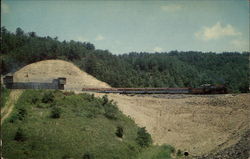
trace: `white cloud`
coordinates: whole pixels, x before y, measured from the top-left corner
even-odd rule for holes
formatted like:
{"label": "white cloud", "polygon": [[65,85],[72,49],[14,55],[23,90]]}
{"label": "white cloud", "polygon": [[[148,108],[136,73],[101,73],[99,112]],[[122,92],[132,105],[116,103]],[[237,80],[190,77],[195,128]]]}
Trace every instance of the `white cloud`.
{"label": "white cloud", "polygon": [[195,33],[196,38],[201,39],[206,41],[207,40],[218,39],[222,37],[229,36],[234,36],[241,35],[241,33],[235,30],[235,28],[229,24],[225,26],[223,26],[219,23],[221,22],[217,22],[216,24],[210,27],[203,27],[202,30]]}
{"label": "white cloud", "polygon": [[245,51],[250,51],[249,48],[250,50],[249,45],[249,40],[243,39],[235,39],[230,42],[230,43],[232,46],[234,50]]}
{"label": "white cloud", "polygon": [[2,1],[1,2],[1,13],[5,13],[5,14],[10,12],[10,9],[9,5],[8,5]]}
{"label": "white cloud", "polygon": [[156,47],[152,50],[155,52],[162,52],[163,50],[163,49],[159,47]]}
{"label": "white cloud", "polygon": [[100,41],[106,39],[101,35],[99,34],[95,39],[96,41]]}
{"label": "white cloud", "polygon": [[82,36],[79,36],[75,38],[77,39],[75,40],[79,41],[84,42],[88,41],[88,39]]}
{"label": "white cloud", "polygon": [[180,5],[174,4],[170,4],[172,5],[168,5],[160,6],[163,11],[172,12],[174,12],[180,10],[182,7]]}

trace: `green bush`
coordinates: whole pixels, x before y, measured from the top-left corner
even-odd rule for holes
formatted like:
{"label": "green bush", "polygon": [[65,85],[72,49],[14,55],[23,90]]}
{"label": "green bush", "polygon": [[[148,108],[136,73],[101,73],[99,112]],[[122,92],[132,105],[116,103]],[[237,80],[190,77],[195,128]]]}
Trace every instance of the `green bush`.
{"label": "green bush", "polygon": [[52,92],[45,92],[43,96],[42,101],[44,103],[52,103],[54,100],[54,96]]}
{"label": "green bush", "polygon": [[91,94],[84,94],[84,99],[85,99],[90,102],[94,101],[95,99],[94,94],[89,95]]}
{"label": "green bush", "polygon": [[102,98],[102,104],[104,108],[104,116],[108,118],[108,119],[112,119],[114,120],[118,118],[118,109],[115,103],[113,103],[113,100],[109,101],[107,95],[104,95]]}
{"label": "green bush", "polygon": [[57,107],[53,107],[51,113],[51,117],[54,118],[60,118],[61,116],[62,111],[61,108]]}
{"label": "green bush", "polygon": [[119,126],[118,125],[116,132],[116,136],[122,138],[123,136],[124,131],[123,133],[123,127]]}
{"label": "green bush", "polygon": [[105,104],[104,108],[105,112],[104,114],[106,118],[107,117],[109,119],[110,119],[114,120],[118,118],[118,110],[117,106],[110,103],[106,103],[108,104]]}
{"label": "green bush", "polygon": [[152,139],[150,134],[146,131],[145,127],[142,127],[141,129],[140,127],[137,133],[137,135],[136,142],[142,147],[147,147],[151,145],[152,143]]}
{"label": "green bush", "polygon": [[14,123],[17,119],[18,121],[18,114],[14,113],[14,115],[13,113],[9,119],[9,122],[12,123]]}
{"label": "green bush", "polygon": [[14,138],[14,140],[19,141],[25,141],[27,139],[25,134],[24,133],[23,129],[22,128],[18,128]]}
{"label": "green bush", "polygon": [[181,155],[182,157],[182,152],[179,148],[177,151],[177,154],[176,155],[180,157]]}
{"label": "green bush", "polygon": [[18,114],[19,120],[24,120],[27,115],[27,110],[23,107],[18,109]]}
{"label": "green bush", "polygon": [[33,104],[37,104],[39,100],[40,99],[36,96],[32,96],[31,99],[31,103]]}
{"label": "green bush", "polygon": [[169,145],[163,145],[165,149],[168,148],[169,148],[171,153],[175,153],[176,149],[175,151],[175,148]]}
{"label": "green bush", "polygon": [[108,104],[109,101],[107,95],[105,95],[102,97],[103,103],[102,104],[103,106],[107,104]]}
{"label": "green bush", "polygon": [[12,123],[13,123],[17,120],[24,120],[26,117],[28,113],[27,112],[26,108],[22,107],[20,108],[18,108],[16,113],[12,113],[14,114],[10,117],[9,121]]}

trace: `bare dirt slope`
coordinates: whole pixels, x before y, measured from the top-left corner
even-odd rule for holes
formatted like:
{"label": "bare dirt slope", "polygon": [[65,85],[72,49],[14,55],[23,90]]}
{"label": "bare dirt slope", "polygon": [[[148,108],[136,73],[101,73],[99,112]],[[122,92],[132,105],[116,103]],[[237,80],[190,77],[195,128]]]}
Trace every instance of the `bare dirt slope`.
{"label": "bare dirt slope", "polygon": [[60,77],[66,77],[67,79],[67,84],[65,85],[65,89],[72,90],[81,90],[83,87],[88,88],[94,87],[97,88],[103,88],[103,87],[107,88],[111,87],[106,83],[98,80],[92,76],[81,70],[73,64],[72,63],[61,60],[44,60],[46,61],[42,61],[30,64],[26,66],[14,73],[14,82],[52,82],[52,80],[57,78]]}
{"label": "bare dirt slope", "polygon": [[250,94],[245,94],[233,95],[229,94],[225,95],[206,95],[202,96],[188,95],[163,95],[155,97],[149,96],[131,96],[115,94],[109,94],[108,97],[116,101],[120,110],[127,115],[133,118],[138,125],[143,126],[150,132],[155,143],[156,144],[162,144],[166,143],[174,146],[177,148],[188,151],[195,156],[214,152],[228,147],[237,143],[241,136],[249,127],[250,122],[248,117],[250,113]]}
{"label": "bare dirt slope", "polygon": [[10,115],[13,109],[15,104],[20,96],[22,94],[23,90],[11,90],[10,94],[9,95],[8,99],[3,109],[1,109],[1,126],[3,122],[9,115]]}

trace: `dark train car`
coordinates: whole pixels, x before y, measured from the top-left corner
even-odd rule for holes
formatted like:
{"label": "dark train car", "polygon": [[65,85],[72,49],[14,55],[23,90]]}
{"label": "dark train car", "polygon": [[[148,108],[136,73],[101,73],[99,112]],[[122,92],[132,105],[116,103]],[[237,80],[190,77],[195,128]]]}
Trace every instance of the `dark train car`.
{"label": "dark train car", "polygon": [[189,93],[192,94],[204,94],[204,92],[203,88],[191,88]]}
{"label": "dark train car", "polygon": [[218,85],[204,84],[203,86],[202,84],[200,88],[192,88],[190,92],[192,94],[226,94],[228,92],[226,86],[224,85]]}
{"label": "dark train car", "polygon": [[228,93],[228,91],[225,85],[212,85],[214,86],[210,89],[212,89],[212,93],[217,93],[224,94]]}

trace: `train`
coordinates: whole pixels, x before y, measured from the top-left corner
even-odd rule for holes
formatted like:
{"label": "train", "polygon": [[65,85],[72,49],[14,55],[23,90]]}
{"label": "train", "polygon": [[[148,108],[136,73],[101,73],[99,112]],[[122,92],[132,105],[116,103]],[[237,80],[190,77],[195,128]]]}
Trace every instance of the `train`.
{"label": "train", "polygon": [[183,88],[83,88],[82,91],[87,92],[107,93],[111,93],[128,94],[224,94],[228,93],[227,89],[225,85],[219,85],[206,84],[202,85],[198,88],[187,87]]}

